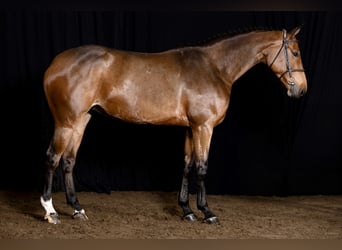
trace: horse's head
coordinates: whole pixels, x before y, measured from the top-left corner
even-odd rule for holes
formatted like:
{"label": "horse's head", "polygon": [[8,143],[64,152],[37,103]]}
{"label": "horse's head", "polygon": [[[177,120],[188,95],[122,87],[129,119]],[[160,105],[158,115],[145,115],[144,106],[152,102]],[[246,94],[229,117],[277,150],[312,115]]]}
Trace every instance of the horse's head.
{"label": "horse's head", "polygon": [[288,96],[293,97],[300,97],[306,93],[307,89],[307,82],[302,63],[298,41],[295,36],[300,32],[300,28],[298,27],[288,32],[284,29],[283,31],[281,44],[274,45],[268,48],[267,59],[267,63],[272,70],[278,77],[282,82],[287,89]]}

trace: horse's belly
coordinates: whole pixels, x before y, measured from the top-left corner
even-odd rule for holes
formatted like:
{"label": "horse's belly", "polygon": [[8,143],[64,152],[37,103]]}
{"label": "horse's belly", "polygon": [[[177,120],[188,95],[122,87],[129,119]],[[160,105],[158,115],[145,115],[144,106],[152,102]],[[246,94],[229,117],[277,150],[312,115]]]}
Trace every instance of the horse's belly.
{"label": "horse's belly", "polygon": [[152,98],[147,100],[141,99],[136,96],[124,97],[120,96],[116,96],[106,100],[106,102],[102,106],[106,112],[112,116],[119,118],[126,121],[137,123],[161,124],[170,125],[175,125],[186,126],[189,124],[186,113],[185,114],[184,109],[181,105],[174,102],[170,102],[163,100],[159,98]]}

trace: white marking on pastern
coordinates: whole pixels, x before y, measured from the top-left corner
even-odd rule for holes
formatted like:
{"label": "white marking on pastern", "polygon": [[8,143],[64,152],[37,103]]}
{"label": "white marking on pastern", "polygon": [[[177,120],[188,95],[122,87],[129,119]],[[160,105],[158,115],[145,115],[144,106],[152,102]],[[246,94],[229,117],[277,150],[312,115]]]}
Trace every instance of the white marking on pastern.
{"label": "white marking on pastern", "polygon": [[44,200],[42,196],[41,195],[40,200],[41,204],[45,210],[47,215],[56,213],[56,212],[53,206],[52,202],[52,198],[48,199],[50,200],[44,201]]}

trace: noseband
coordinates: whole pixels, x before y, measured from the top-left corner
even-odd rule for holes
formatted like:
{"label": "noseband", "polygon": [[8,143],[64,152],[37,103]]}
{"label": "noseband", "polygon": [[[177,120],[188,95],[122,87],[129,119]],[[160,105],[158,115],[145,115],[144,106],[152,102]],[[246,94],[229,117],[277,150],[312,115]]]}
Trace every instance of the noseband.
{"label": "noseband", "polygon": [[280,48],[272,62],[269,66],[270,69],[278,57],[282,49],[284,48],[285,57],[286,63],[286,71],[282,73],[279,77],[280,80],[287,72],[289,74],[289,78],[288,85],[291,85],[289,86],[294,87],[295,85],[295,81],[291,73],[294,72],[304,72],[304,69],[292,69],[290,66],[289,58],[288,53],[288,43],[291,42],[297,42],[297,40],[295,39],[287,39],[287,35],[286,30],[283,30],[283,39],[282,44]]}

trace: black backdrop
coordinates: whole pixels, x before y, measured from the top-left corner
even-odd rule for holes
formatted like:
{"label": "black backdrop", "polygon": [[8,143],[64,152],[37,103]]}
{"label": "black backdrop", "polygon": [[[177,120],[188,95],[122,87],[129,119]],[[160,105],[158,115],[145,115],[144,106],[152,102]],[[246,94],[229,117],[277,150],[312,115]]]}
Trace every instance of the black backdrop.
{"label": "black backdrop", "polygon": [[[207,185],[208,194],[223,194],[293,195],[302,194],[342,194],[342,84],[340,79],[342,51],[342,13],[338,11],[298,10],[277,11],[229,10],[173,10],[122,8],[71,7],[63,6],[42,7],[12,6],[0,9],[0,48],[1,161],[0,189],[20,188],[41,190],[45,153],[52,131],[53,125],[42,90],[42,79],[44,71],[56,54],[71,47],[86,44],[99,44],[120,49],[148,52],[154,52],[182,46],[195,45],[222,33],[253,27],[281,29],[304,25],[299,36],[302,57],[308,80],[308,94],[299,100],[287,98],[285,89],[265,65],[257,65],[238,80],[233,87],[231,103],[225,121],[215,128],[210,152]],[[152,190],[177,191],[180,185],[183,163],[184,128],[163,126],[135,125],[95,114],[88,126],[80,148],[74,173],[77,190],[108,192],[112,190]],[[63,179],[60,169],[56,172],[54,190],[63,190]]]}

